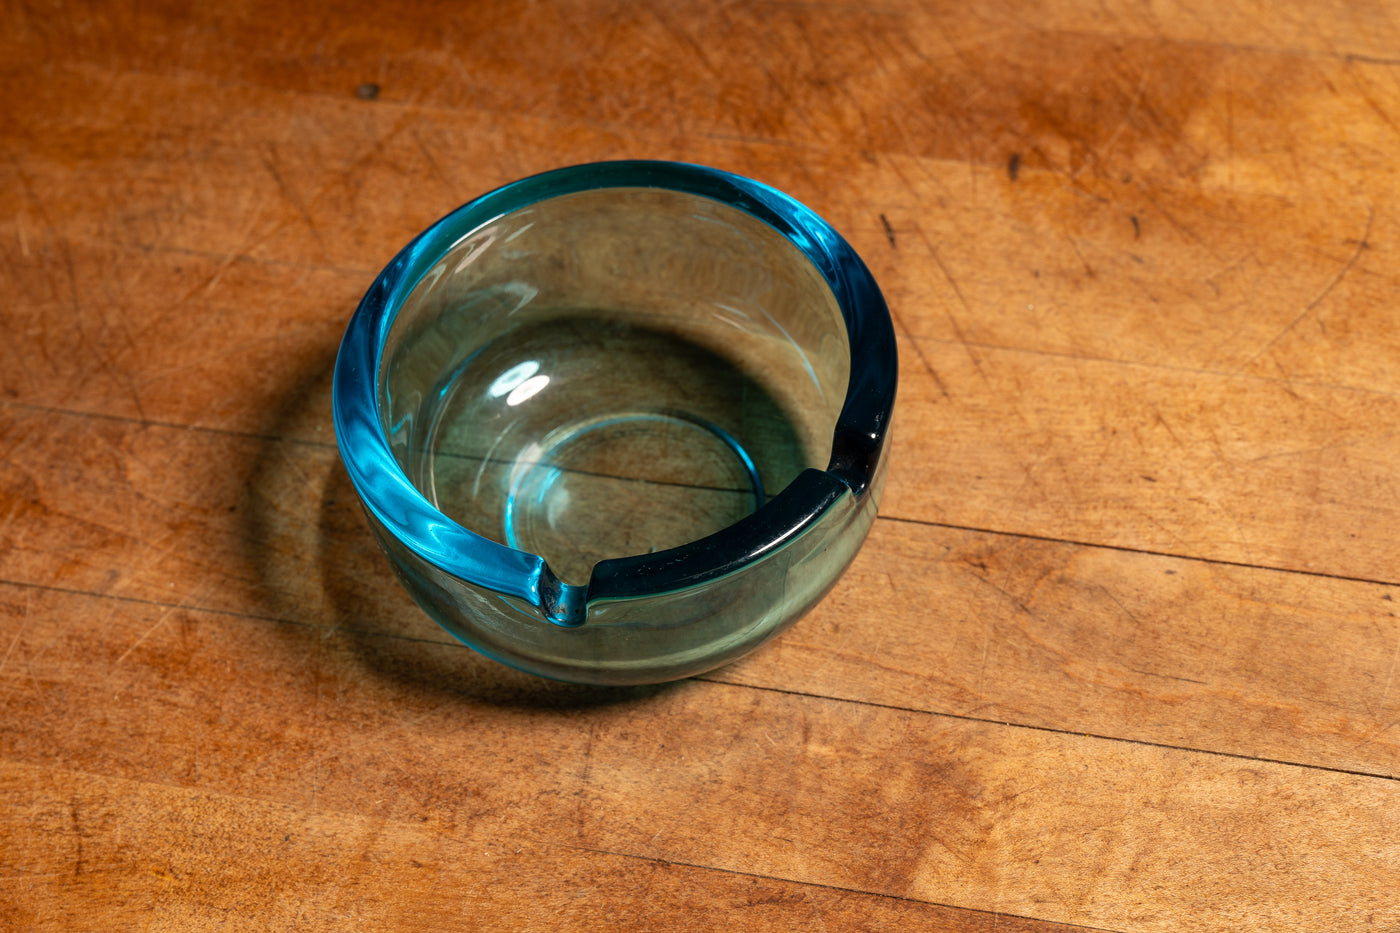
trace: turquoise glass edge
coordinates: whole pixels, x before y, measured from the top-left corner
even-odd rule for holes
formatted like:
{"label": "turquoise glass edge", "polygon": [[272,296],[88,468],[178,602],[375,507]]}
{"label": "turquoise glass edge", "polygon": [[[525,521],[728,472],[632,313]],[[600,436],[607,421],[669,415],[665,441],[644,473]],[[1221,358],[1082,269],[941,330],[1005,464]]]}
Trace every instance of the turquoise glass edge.
{"label": "turquoise glass edge", "polygon": [[[590,606],[601,601],[657,597],[720,581],[783,547],[797,529],[788,524],[771,527],[768,542],[747,555],[724,554],[726,542],[713,539],[734,536],[734,528],[672,550],[695,558],[709,551],[714,572],[680,579],[665,574],[610,574],[608,565],[634,560],[602,561],[594,575],[614,580],[580,587],[562,584],[539,556],[507,547],[461,527],[444,516],[408,481],[391,453],[380,424],[376,384],[378,360],[396,310],[426,272],[452,246],[473,231],[507,213],[550,198],[598,188],[666,188],[713,199],[745,211],[779,231],[811,261],[831,287],[846,323],[851,350],[851,379],[837,424],[827,476],[864,500],[877,470],[893,404],[898,359],[886,304],[867,268],[846,241],[813,211],[775,188],[722,170],[683,163],[632,161],[571,166],[517,181],[478,197],[440,219],[407,245],[376,278],[351,319],[336,360],[332,393],[337,443],[349,475],[381,539],[393,538],[396,552],[472,586],[522,601],[557,626],[582,625]],[[829,488],[820,498],[827,500],[802,520],[803,529],[815,528],[832,501]],[[745,520],[750,535],[769,518],[771,501]]]}
{"label": "turquoise glass edge", "polygon": [[[596,618],[580,628],[537,624],[521,628],[522,617],[507,597],[451,575],[441,573],[397,541],[371,518],[371,525],[398,578],[422,610],[458,641],[484,656],[518,670],[556,680],[608,686],[660,683],[704,673],[736,660],[791,626],[829,591],[862,544],[874,520],[878,495],[857,496],[844,487],[818,520],[750,566],[679,593],[656,594],[648,597],[598,600],[589,609]],[[709,638],[670,638],[672,632],[704,625],[723,634]],[[477,622],[496,618],[505,624],[464,626],[458,620],[465,611]],[[616,650],[618,637],[636,642],[628,653]],[[518,635],[528,634],[533,643],[522,647]],[[883,467],[874,483],[882,482]]]}

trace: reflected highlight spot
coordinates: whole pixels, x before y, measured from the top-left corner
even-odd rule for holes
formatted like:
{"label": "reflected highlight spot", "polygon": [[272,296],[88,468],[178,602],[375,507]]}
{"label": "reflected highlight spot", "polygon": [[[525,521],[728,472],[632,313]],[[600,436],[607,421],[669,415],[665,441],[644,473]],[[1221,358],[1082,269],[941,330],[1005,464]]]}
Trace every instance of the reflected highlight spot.
{"label": "reflected highlight spot", "polygon": [[[513,366],[494,380],[487,391],[490,397],[495,398],[512,393],[538,372],[540,365],[537,361],[530,360]],[[518,402],[507,402],[512,405]]]}
{"label": "reflected highlight spot", "polygon": [[549,376],[541,374],[527,379],[512,390],[506,399],[506,405],[515,407],[534,396],[547,386],[550,380]]}

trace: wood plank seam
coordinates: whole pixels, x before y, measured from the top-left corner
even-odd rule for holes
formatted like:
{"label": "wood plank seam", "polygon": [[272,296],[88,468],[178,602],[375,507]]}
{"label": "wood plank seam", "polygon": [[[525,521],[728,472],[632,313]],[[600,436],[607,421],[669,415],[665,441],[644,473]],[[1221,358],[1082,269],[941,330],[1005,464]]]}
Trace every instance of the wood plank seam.
{"label": "wood plank seam", "polygon": [[[674,867],[724,877],[745,878],[899,904],[947,911],[968,918],[990,918],[994,931],[1000,919],[1021,922],[1055,930],[1085,930],[1094,933],[1126,933],[1118,928],[1088,925],[1064,920],[1052,921],[1025,914],[963,906],[927,898],[922,898],[825,882],[789,878],[774,874],[710,865],[699,862],[645,855],[546,839],[519,839],[509,836],[503,839],[472,839],[473,845],[506,848],[528,841],[544,850],[559,849],[667,868]],[[352,811],[295,808],[277,800],[232,793],[202,791],[198,788],[152,780],[138,780],[130,783],[227,802],[240,801],[288,808],[306,815],[339,815],[356,820],[360,815]],[[21,871],[17,874],[0,878],[0,882],[35,881],[68,877],[70,872],[36,873]],[[72,876],[112,873],[115,866],[103,865],[84,871],[82,848],[79,844]],[[61,773],[102,782],[111,779],[108,775],[81,768],[64,767]],[[414,830],[421,826],[421,821],[389,819],[381,820]],[[157,870],[167,881],[174,877],[169,864]],[[22,768],[33,767],[22,760],[0,759],[4,763],[16,765]],[[77,804],[70,802],[75,820]],[[193,873],[186,867],[186,877]]]}
{"label": "wood plank seam", "polygon": [[1304,768],[1353,776],[1400,782],[1400,776],[1374,772],[1309,764],[1301,762],[1165,743],[1029,724],[884,703],[876,701],[837,697],[763,685],[718,680],[709,675],[701,675],[693,679],[713,683],[744,687],[774,693],[871,707],[906,713],[927,715],[982,724],[1042,732],[1055,735],[1076,736],[1167,750],[1207,755],[1239,760]]}
{"label": "wood plank seam", "polygon": [[885,514],[881,512],[877,520],[975,533],[1106,551],[1137,554],[1209,565],[1235,567],[1243,569],[1382,586],[1400,586],[1400,581],[1345,575],[1322,571],[1279,567],[1183,553],[1101,543],[1021,532],[1015,532]]}
{"label": "wood plank seam", "polygon": [[[1042,919],[1030,915],[964,907],[954,904],[826,883],[792,879],[761,873],[648,856],[559,842],[545,844],[601,855],[629,859],[670,866],[676,866],[771,881],[790,883],[843,893],[877,897],[900,902],[923,905],[999,918],[1037,922],[1047,922]],[[1092,931],[1096,933],[1123,933],[1114,928],[1085,925],[1062,920],[1052,922],[1065,928]]]}
{"label": "wood plank seam", "polygon": [[[1267,564],[1208,557],[1183,551],[1170,551],[1122,545],[945,522],[893,514],[882,509],[876,520],[971,532],[1109,551],[1185,560],[1199,563],[1296,575],[1308,577],[1386,586],[1400,586],[1400,578],[1395,580],[1300,568],[1280,567]],[[144,428],[153,427],[211,435],[286,444],[321,450],[335,450],[337,445],[325,441],[234,430],[212,426],[188,424],[141,417],[29,403],[0,398],[0,406],[19,410],[128,424]],[[1291,382],[1249,376],[1267,381]]]}
{"label": "wood plank seam", "polygon": [[920,335],[898,327],[899,335],[914,343],[932,343],[1013,354],[1045,357],[1080,362],[1101,363],[1110,365],[1199,376],[1211,376],[1288,387],[1313,388],[1390,398],[1400,397],[1400,392],[1367,386],[1350,385],[1296,377],[1271,376],[1258,372],[1243,372],[1237,369],[1186,366],[1168,363],[1110,357],[1097,354],[1075,353],[1045,348],[1036,348],[991,342]]}
{"label": "wood plank seam", "polygon": [[[713,685],[905,713],[1056,735],[1082,737],[1130,745],[1291,767],[1389,781],[1400,782],[1400,777],[1357,769],[1341,768],[1246,754],[1045,726],[879,702],[720,679],[712,675],[701,675],[691,680]],[[249,622],[296,626],[301,628],[343,633],[389,641],[431,645],[460,650],[472,650],[454,640],[422,638],[396,633],[340,626],[326,626],[307,621],[246,613],[118,595],[103,594],[52,585],[31,583],[0,578],[0,586],[60,593],[98,600],[104,600],[219,616]]]}

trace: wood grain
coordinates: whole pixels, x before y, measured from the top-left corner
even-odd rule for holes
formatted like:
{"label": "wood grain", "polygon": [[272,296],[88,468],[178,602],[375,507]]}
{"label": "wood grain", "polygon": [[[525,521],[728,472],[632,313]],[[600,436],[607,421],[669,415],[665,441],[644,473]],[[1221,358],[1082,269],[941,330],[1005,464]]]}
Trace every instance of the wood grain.
{"label": "wood grain", "polygon": [[[935,906],[915,901],[589,850],[579,846],[455,833],[432,821],[404,822],[358,817],[182,788],[6,764],[0,767],[3,830],[22,855],[3,867],[19,876],[0,897],[0,917],[18,928],[53,925],[76,931],[108,929],[102,923],[236,930],[361,926],[422,930],[518,930],[545,925],[573,929],[699,930],[738,921],[761,929],[850,922],[870,930],[926,929],[940,933],[1059,933],[1077,928],[990,913]],[[44,878],[42,866],[71,863],[76,871]],[[392,898],[372,896],[386,889],[399,894]]]}
{"label": "wood grain", "polygon": [[[468,5],[412,0],[315,6],[10,0],[0,35],[0,507],[0,925],[7,929],[922,929],[956,931],[1400,930],[1400,622],[1396,615],[1400,329],[1396,329],[1400,6],[1252,2],[962,4],[566,0]],[[331,441],[329,371],[345,319],[380,267],[416,231],[473,194],[556,164],[627,157],[681,158],[741,172],[787,189],[842,229],[882,282],[899,332],[902,377],[887,495],[869,542],[834,592],[779,641],[729,668],[666,688],[609,692],[549,683],[498,667],[454,643],[411,604],[375,550]]]}
{"label": "wood grain", "polygon": [[[513,701],[496,668],[455,646],[400,640],[385,652],[368,636],[105,600],[101,627],[81,633],[63,624],[90,596],[25,591],[25,635],[14,651],[9,709],[34,721],[27,743],[4,752],[47,767],[239,796],[425,828],[464,843],[517,839],[949,905],[1105,928],[1170,929],[1186,905],[1211,904],[1216,921],[1291,930],[1323,915],[1354,926],[1400,922],[1391,893],[1400,883],[1400,844],[1388,830],[1400,790],[1395,781],[736,687],[694,682],[620,700],[566,687],[532,688],[517,674]],[[1225,842],[1245,837],[1267,839],[1268,870],[1257,870],[1260,853]],[[1300,887],[1297,902],[1267,903],[1281,877]],[[56,643],[80,638],[81,652]],[[217,669],[236,662],[235,679]],[[123,740],[93,743],[95,733]]]}
{"label": "wood grain", "polygon": [[[1328,383],[1138,364],[937,339],[903,340],[902,407],[895,431],[896,473],[884,512],[892,517],[1395,583],[1392,525],[1396,516],[1397,394]],[[325,377],[345,311],[366,279],[349,273],[174,254],[132,255],[60,244],[53,250],[93,271],[91,280],[61,284],[41,278],[43,265],[15,277],[18,288],[35,296],[15,323],[31,330],[43,354],[37,363],[15,357],[0,380],[10,397],[30,404],[326,442],[331,436],[327,398],[298,398],[297,426],[271,425],[273,405],[302,391],[301,382]],[[202,314],[181,314],[177,300],[142,330],[134,329],[124,310],[163,300],[177,281],[196,292]],[[228,384],[242,386],[236,394],[190,386],[214,355]],[[258,335],[220,352],[217,335],[245,327]],[[936,459],[905,453],[910,442],[939,448]],[[161,334],[154,348],[136,342],[142,333]],[[1335,531],[1322,539],[1310,532],[1321,522]],[[1272,413],[1262,422],[1252,419],[1258,409]],[[19,355],[20,344],[0,352]]]}
{"label": "wood grain", "polygon": [[[1395,587],[882,519],[848,577],[808,621],[770,649],[720,675],[724,680],[908,708],[1400,777],[1400,685],[1396,685]],[[189,608],[449,642],[397,589],[360,518],[353,491],[330,445],[30,411],[3,435],[10,453],[2,487],[18,506],[11,516],[14,545],[0,552],[0,579],[133,599],[169,608]],[[62,452],[84,450],[81,463]]]}

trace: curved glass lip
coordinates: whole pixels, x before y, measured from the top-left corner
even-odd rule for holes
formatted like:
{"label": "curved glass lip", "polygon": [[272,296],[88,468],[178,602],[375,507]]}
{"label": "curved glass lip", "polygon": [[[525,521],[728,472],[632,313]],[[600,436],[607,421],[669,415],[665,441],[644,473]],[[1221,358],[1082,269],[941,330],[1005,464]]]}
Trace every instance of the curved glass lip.
{"label": "curved glass lip", "polygon": [[[590,602],[664,595],[721,579],[766,556],[815,524],[844,492],[862,498],[870,491],[887,437],[897,384],[897,350],[889,310],[871,273],[846,240],[809,208],[773,187],[723,170],[679,162],[615,161],[565,167],[522,179],[475,198],[437,221],[411,241],[375,279],[350,320],[337,355],[332,392],[336,436],[341,457],[362,502],[383,528],[423,560],[466,582],[526,601],[557,625],[581,625]],[[498,543],[460,525],[436,509],[410,481],[390,451],[380,418],[377,382],[381,354],[397,311],[424,274],[461,238],[504,215],[542,201],[578,192],[610,188],[660,188],[708,198],[738,209],[769,225],[790,241],[822,275],[836,299],[846,326],[851,355],[847,392],[834,431],[831,459],[825,471],[809,469],[748,517],[714,534],[667,551],[602,561],[595,566],[589,584],[563,584],[540,556]]]}

